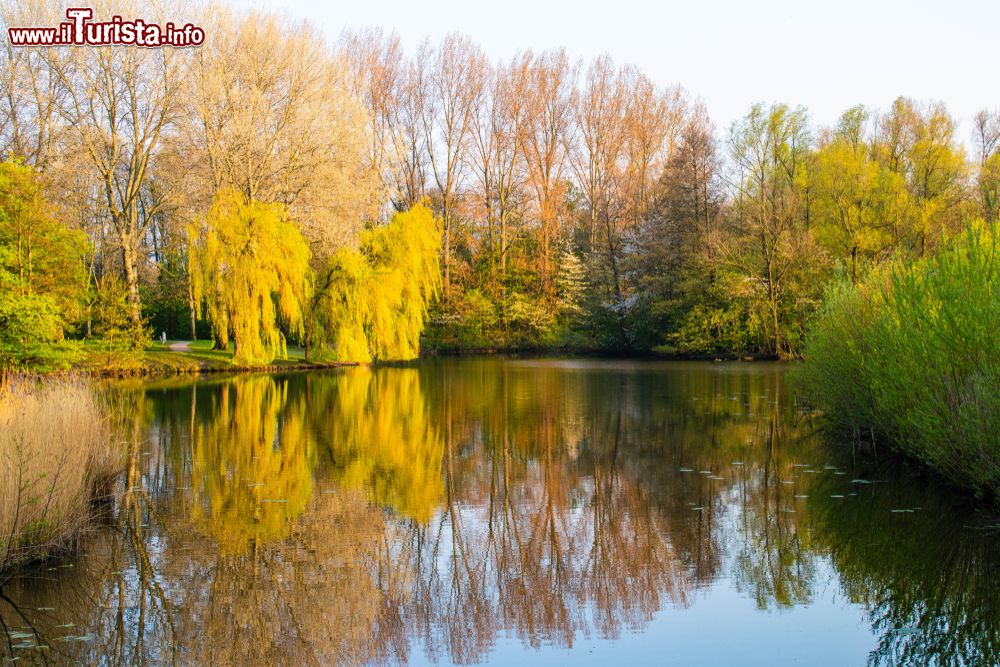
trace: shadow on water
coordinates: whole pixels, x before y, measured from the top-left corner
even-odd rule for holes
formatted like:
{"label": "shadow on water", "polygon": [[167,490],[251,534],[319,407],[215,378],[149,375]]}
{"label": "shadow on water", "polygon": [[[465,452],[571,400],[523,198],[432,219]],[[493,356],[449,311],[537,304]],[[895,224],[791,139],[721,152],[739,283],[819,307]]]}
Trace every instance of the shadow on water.
{"label": "shadow on water", "polygon": [[[1000,603],[992,591],[1000,556],[998,536],[975,528],[975,515],[961,500],[909,472],[849,460],[850,452],[826,444],[778,365],[575,361],[444,359],[404,367],[108,386],[109,397],[128,402],[129,467],[108,526],[96,531],[79,560],[40,567],[6,584],[0,596],[5,656],[29,663],[316,664],[413,661],[480,662],[514,642],[525,650],[582,650],[582,646],[639,636],[647,656],[672,655],[658,633],[646,632],[665,612],[684,615],[724,594],[749,602],[747,614],[765,614],[776,627],[818,607],[853,619],[870,633],[862,659],[874,664],[987,664],[997,662]],[[704,627],[705,643],[726,637],[731,628]],[[824,657],[839,665],[859,661],[846,653]],[[817,638],[828,632],[821,621],[805,621]]]}

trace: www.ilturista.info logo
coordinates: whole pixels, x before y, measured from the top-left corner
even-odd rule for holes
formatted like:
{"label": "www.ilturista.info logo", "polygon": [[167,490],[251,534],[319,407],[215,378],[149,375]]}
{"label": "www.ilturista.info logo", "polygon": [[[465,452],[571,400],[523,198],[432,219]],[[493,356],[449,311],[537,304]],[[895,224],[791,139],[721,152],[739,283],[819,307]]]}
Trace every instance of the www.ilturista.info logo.
{"label": "www.ilturista.info logo", "polygon": [[8,27],[8,34],[11,46],[84,46],[125,45],[151,48],[200,46],[204,42],[205,34],[203,29],[190,23],[180,26],[168,21],[163,25],[141,19],[125,20],[116,14],[109,21],[93,22],[93,8],[68,8],[65,13],[67,20],[56,27]]}

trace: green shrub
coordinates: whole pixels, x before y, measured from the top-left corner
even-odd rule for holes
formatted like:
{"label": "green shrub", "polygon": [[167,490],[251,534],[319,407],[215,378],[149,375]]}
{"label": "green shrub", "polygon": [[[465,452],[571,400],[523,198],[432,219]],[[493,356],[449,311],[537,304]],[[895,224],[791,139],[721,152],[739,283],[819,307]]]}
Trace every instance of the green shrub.
{"label": "green shrub", "polygon": [[944,246],[937,254],[912,264],[897,263],[877,271],[861,286],[838,285],[830,290],[807,342],[803,377],[817,403],[838,423],[891,443],[895,448],[928,464],[956,482],[979,493],[995,493],[1000,487],[1000,341],[995,334],[1000,321],[1000,250],[995,229],[979,223]]}

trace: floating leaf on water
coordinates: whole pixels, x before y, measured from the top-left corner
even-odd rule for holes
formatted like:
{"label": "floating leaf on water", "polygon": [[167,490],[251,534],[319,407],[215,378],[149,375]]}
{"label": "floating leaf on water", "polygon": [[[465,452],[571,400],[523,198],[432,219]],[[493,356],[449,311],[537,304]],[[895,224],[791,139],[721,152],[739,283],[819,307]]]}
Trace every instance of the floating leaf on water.
{"label": "floating leaf on water", "polygon": [[843,476],[847,475],[847,473],[843,471],[837,471],[832,474]]}
{"label": "floating leaf on water", "polygon": [[75,627],[75,623],[67,623],[65,624],[57,625],[54,627],[59,628],[68,628]]}
{"label": "floating leaf on water", "polygon": [[795,513],[795,510],[790,508],[782,508],[780,511],[788,513]]}
{"label": "floating leaf on water", "polygon": [[806,494],[797,494],[793,497],[800,499],[804,499],[810,497]]}
{"label": "floating leaf on water", "polygon": [[741,461],[734,461],[730,464],[732,465],[737,466],[742,466],[745,464]]}
{"label": "floating leaf on water", "polygon": [[51,607],[39,607],[38,606],[37,611],[55,611],[55,608]]}
{"label": "floating leaf on water", "polygon": [[825,470],[836,470],[837,468],[837,466],[829,465],[824,465],[823,468]]}
{"label": "floating leaf on water", "polygon": [[702,470],[701,469],[700,474],[709,475],[713,474],[712,473],[712,471],[708,470]]}
{"label": "floating leaf on water", "polygon": [[680,468],[679,471],[682,472],[686,473],[689,472],[693,472],[693,469],[687,468]]}
{"label": "floating leaf on water", "polygon": [[873,483],[869,480],[861,479],[852,479],[849,483],[856,484],[869,484]]}
{"label": "floating leaf on water", "polygon": [[703,511],[704,508],[701,506],[697,506],[690,508],[694,511]]}
{"label": "floating leaf on water", "polygon": [[796,463],[791,465],[793,465],[793,467],[797,467],[808,468],[809,466],[809,464],[801,463]]}
{"label": "floating leaf on water", "polygon": [[794,481],[792,480],[782,480],[781,483],[784,484],[789,485],[794,484]]}
{"label": "floating leaf on water", "polygon": [[843,499],[845,495],[841,494],[831,494],[831,498],[839,499]]}

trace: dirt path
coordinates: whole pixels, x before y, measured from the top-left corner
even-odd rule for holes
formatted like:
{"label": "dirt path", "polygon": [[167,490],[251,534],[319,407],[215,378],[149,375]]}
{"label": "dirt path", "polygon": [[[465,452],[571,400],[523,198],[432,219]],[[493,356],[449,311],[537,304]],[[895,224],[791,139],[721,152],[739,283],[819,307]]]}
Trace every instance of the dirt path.
{"label": "dirt path", "polygon": [[169,345],[169,349],[172,351],[184,352],[191,351],[190,342],[183,341],[179,342],[174,342]]}

